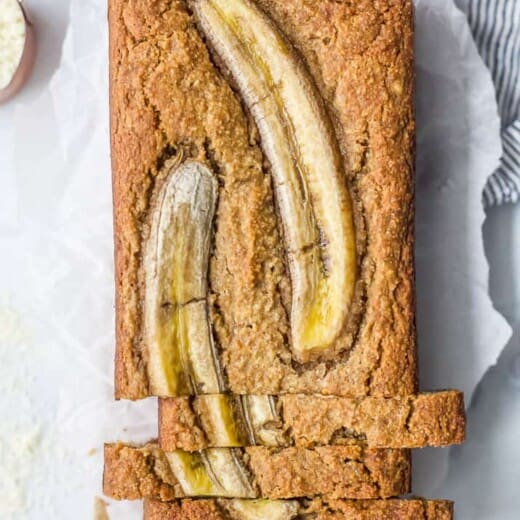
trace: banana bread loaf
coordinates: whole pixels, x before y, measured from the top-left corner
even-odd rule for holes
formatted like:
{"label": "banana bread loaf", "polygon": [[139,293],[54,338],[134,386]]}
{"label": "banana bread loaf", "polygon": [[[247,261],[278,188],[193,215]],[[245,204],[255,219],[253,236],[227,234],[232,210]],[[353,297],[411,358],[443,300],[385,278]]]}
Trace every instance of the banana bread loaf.
{"label": "banana bread loaf", "polygon": [[380,500],[410,493],[410,448],[462,442],[465,424],[462,395],[454,391],[417,394],[413,250],[414,77],[412,0],[143,0],[109,0],[111,141],[114,203],[116,284],[115,398],[160,397],[159,441],[136,447],[120,443],[105,445],[104,493],[116,499],[145,499],[145,518],[188,518],[447,519],[452,517],[451,502],[421,500]]}
{"label": "banana bread loaf", "polygon": [[414,125],[413,102],[413,17],[411,0],[338,2],[331,0],[147,0],[141,2],[110,0],[111,134],[115,224],[117,340],[115,381],[117,398],[138,399],[149,395],[170,396],[226,392],[241,394],[316,393],[349,396],[393,396],[417,392],[413,256],[413,181]]}

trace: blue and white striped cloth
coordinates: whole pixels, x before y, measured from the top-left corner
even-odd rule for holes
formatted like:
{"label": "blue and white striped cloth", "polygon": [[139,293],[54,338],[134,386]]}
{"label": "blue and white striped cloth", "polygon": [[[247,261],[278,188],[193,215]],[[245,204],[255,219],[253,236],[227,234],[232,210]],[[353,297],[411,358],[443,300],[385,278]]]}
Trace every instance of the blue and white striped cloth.
{"label": "blue and white striped cloth", "polygon": [[503,150],[500,167],[491,176],[485,188],[483,198],[486,207],[520,200],[520,0],[456,0],[458,5],[466,14],[478,48],[483,59],[489,68],[495,84],[501,123]]}

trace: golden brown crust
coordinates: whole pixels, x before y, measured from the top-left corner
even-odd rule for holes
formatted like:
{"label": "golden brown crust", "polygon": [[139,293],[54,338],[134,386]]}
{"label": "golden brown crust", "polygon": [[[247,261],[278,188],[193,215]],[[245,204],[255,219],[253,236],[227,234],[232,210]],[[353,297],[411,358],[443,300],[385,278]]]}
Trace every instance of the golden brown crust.
{"label": "golden brown crust", "polygon": [[[307,513],[313,520],[451,520],[453,516],[453,502],[442,500],[427,500],[416,498],[402,500],[398,499],[382,500],[329,500],[317,498],[313,500],[306,500],[298,501],[298,510],[296,518],[306,518]],[[223,499],[215,500],[193,500],[189,499],[168,503],[147,499],[144,503],[144,520],[240,520],[230,512],[230,500]]]}
{"label": "golden brown crust", "polygon": [[[251,481],[259,498],[288,498],[326,494],[331,498],[350,498],[357,499],[384,498],[408,493],[410,489],[410,453],[406,450],[374,450],[351,446],[339,447],[321,447],[313,449],[292,448],[273,450],[263,447],[244,448],[242,456],[252,477]],[[137,447],[120,444],[107,444],[105,448],[104,493],[108,496],[119,500],[124,499],[153,498],[163,500],[170,500],[185,496],[169,467],[166,457],[155,444]]]}
{"label": "golden brown crust", "polygon": [[337,360],[304,366],[294,364],[288,343],[289,331],[286,304],[289,283],[275,213],[269,170],[264,161],[257,133],[229,84],[214,65],[183,0],[110,0],[111,135],[113,170],[116,265],[117,350],[116,357],[116,397],[135,399],[149,395],[146,367],[147,350],[142,338],[142,244],[147,235],[149,201],[169,158],[180,153],[213,166],[221,184],[210,276],[213,324],[230,390],[238,394],[318,393],[342,395],[407,395],[417,391],[413,287],[413,41],[411,0],[337,2],[330,0],[258,0],[258,4],[279,24],[305,60],[335,122],[357,216],[360,265],[360,290],[352,311],[360,318],[357,334],[350,330],[337,340]]}
{"label": "golden brown crust", "polygon": [[[284,440],[283,446],[312,447],[318,445],[336,445],[357,444],[375,448],[418,448],[428,446],[443,446],[462,443],[465,437],[465,415],[463,395],[457,391],[442,391],[411,396],[390,398],[367,397],[357,398],[295,394],[282,395],[274,398],[277,404],[278,420],[277,424],[270,424],[270,428],[279,432],[278,438]],[[159,441],[162,448],[167,451],[178,449],[194,451],[210,447],[221,447],[216,443],[207,417],[201,414],[201,408],[197,403],[205,401],[205,395],[192,398],[184,397],[159,400]]]}

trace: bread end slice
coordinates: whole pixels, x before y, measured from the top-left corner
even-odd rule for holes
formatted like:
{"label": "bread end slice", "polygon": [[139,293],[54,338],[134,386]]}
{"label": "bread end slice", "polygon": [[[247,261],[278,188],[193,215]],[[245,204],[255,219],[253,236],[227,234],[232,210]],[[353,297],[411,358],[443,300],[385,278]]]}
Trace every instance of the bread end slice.
{"label": "bread end slice", "polygon": [[[419,498],[379,500],[328,500],[323,497],[311,500],[269,501],[251,501],[227,499],[205,499],[195,500],[189,499],[171,502],[164,502],[148,499],[144,501],[144,520],[238,520],[264,518],[272,520],[292,520],[298,518],[304,518],[308,515],[315,520],[385,520],[453,520],[453,503],[445,500],[427,500]],[[270,516],[259,516],[264,508],[269,508]],[[244,511],[250,511],[250,516],[244,516]],[[278,513],[283,516],[273,516]]]}

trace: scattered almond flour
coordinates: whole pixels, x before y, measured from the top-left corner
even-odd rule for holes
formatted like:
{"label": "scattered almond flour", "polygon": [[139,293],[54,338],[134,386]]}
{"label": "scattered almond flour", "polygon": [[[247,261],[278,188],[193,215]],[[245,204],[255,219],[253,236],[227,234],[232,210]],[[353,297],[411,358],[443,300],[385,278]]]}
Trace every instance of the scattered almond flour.
{"label": "scattered almond flour", "polygon": [[7,298],[1,297],[0,302],[0,364],[3,368],[0,380],[0,391],[3,397],[0,403],[0,413],[2,420],[0,427],[0,518],[11,518],[12,514],[17,518],[27,510],[29,500],[27,494],[28,481],[33,477],[36,460],[41,450],[42,427],[38,418],[38,414],[30,397],[30,388],[32,381],[30,366],[38,361],[30,351],[31,335],[20,314],[9,303]]}
{"label": "scattered almond flour", "polygon": [[0,518],[5,515],[23,512],[26,508],[25,483],[31,475],[35,457],[39,448],[41,438],[39,425],[35,425],[25,431],[14,425],[3,424],[0,433]]}

